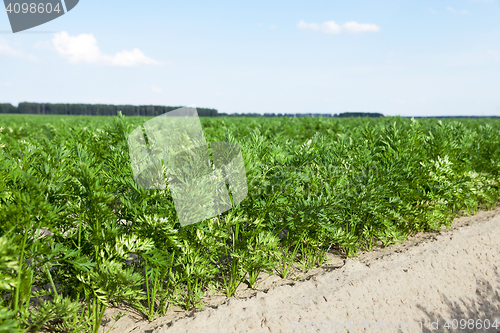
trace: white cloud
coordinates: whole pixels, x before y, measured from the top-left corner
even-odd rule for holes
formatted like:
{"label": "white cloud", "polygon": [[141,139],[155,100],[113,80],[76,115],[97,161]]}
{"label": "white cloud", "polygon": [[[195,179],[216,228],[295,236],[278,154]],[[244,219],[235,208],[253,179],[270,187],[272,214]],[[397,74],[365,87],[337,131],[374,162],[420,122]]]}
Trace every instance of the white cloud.
{"label": "white cloud", "polygon": [[320,30],[320,26],[318,24],[314,23],[306,23],[305,21],[301,20],[300,20],[297,26],[299,29],[306,30],[308,29],[317,31]]}
{"label": "white cloud", "polygon": [[361,24],[354,21],[346,22],[343,26],[344,29],[350,32],[358,33],[361,32],[375,32],[381,30],[379,29],[381,28],[374,24]]}
{"label": "white cloud", "polygon": [[306,30],[321,31],[325,33],[340,33],[340,26],[333,21],[329,21],[325,22],[320,25],[316,23],[306,23],[306,22],[302,20],[301,19],[297,25],[299,29]]}
{"label": "white cloud", "polygon": [[100,51],[97,45],[97,41],[92,34],[81,34],[77,36],[70,36],[67,32],[55,33],[53,40],[52,41],[57,52],[63,57],[68,59],[72,63],[86,62],[93,63],[99,62],[103,56]]}
{"label": "white cloud", "polygon": [[36,57],[30,54],[28,54],[21,49],[16,48],[10,45],[7,39],[0,37],[0,56],[7,56],[15,58],[31,60],[32,61],[37,61]]}
{"label": "white cloud", "polygon": [[466,14],[469,12],[466,10],[461,10],[460,13],[462,14]]}
{"label": "white cloud", "polygon": [[139,64],[154,65],[158,65],[159,62],[150,58],[146,57],[137,47],[131,51],[124,50],[118,53],[114,56],[103,56],[107,59],[115,66],[122,66],[126,67],[133,66]]}
{"label": "white cloud", "polygon": [[271,29],[275,29],[278,28],[274,25],[271,25],[270,28]]}
{"label": "white cloud", "polygon": [[162,89],[161,88],[156,86],[152,86],[151,88],[153,92],[157,93],[161,93],[162,91]]}
{"label": "white cloud", "polygon": [[300,29],[305,30],[309,30],[318,31],[329,34],[338,34],[344,31],[353,33],[370,32],[375,32],[380,30],[380,27],[374,24],[363,24],[352,21],[347,22],[342,25],[340,25],[333,21],[327,21],[320,24],[314,23],[308,23],[302,20],[300,20],[297,26]]}
{"label": "white cloud", "polygon": [[341,31],[341,27],[333,21],[326,21],[328,22],[323,22],[321,25],[321,29],[324,33],[335,34],[340,33]]}
{"label": "white cloud", "polygon": [[143,64],[146,65],[157,65],[161,63],[148,57],[136,48],[131,51],[124,50],[113,55],[108,55],[102,54],[97,44],[96,38],[91,34],[82,34],[75,36],[70,36],[67,32],[55,33],[52,43],[59,55],[67,59],[71,63],[75,64],[83,62],[94,64],[99,64],[124,67],[129,67]]}

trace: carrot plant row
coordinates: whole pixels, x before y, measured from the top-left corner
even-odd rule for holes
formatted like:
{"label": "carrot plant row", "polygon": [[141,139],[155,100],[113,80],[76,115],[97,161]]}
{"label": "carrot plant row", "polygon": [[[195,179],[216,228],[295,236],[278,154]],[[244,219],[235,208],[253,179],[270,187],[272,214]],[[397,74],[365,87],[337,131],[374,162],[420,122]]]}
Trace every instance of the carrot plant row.
{"label": "carrot plant row", "polygon": [[419,120],[391,117],[374,119],[288,118],[201,118],[207,142],[234,142],[241,147],[247,175],[248,195],[239,205],[219,216],[185,227],[180,226],[169,190],[144,190],[134,183],[127,144],[127,135],[148,118],[120,117],[70,117],[1,115],[0,120],[0,332],[50,331],[55,332],[99,332],[105,309],[125,302],[141,311],[149,321],[163,315],[174,305],[188,309],[202,306],[202,297],[210,290],[219,290],[230,298],[242,283],[258,289],[259,274],[265,272],[287,278],[293,265],[305,271],[323,264],[327,252],[334,247],[351,256],[378,245],[385,246],[402,241],[412,234],[448,226],[460,210],[472,215],[478,208],[492,208],[500,195],[500,120]]}

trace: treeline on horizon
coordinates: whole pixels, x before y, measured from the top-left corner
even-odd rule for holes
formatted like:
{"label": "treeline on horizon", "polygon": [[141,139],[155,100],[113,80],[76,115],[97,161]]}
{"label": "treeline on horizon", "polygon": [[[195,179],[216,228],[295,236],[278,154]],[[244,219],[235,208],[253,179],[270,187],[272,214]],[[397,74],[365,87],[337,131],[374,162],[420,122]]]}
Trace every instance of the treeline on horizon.
{"label": "treeline on horizon", "polygon": [[[94,104],[62,104],[40,103],[34,103],[22,102],[16,107],[11,104],[0,104],[0,113],[23,114],[39,114],[62,115],[113,116],[120,110],[124,116],[157,116],[182,107],[178,106],[176,107],[166,106],[142,105],[138,106],[130,105],[116,105]],[[202,117],[217,117],[218,113],[216,109],[202,108],[197,108],[198,115]]]}
{"label": "treeline on horizon", "polygon": [[[37,114],[60,115],[115,116],[120,110],[124,116],[157,116],[176,109],[181,108],[181,106],[166,106],[144,105],[135,106],[131,105],[82,104],[66,104],[60,103],[56,104],[48,103],[38,103],[22,102],[16,107],[9,103],[0,103],[0,114]],[[341,117],[374,117],[372,118],[384,117],[383,113],[367,112],[347,112],[336,114],[314,113],[299,113],[295,114],[283,113],[267,113],[263,114],[253,113],[233,113],[235,114],[219,113],[216,109],[206,108],[196,108],[200,117],[309,117],[321,117],[326,118]],[[499,116],[415,116],[412,118],[500,118]],[[402,117],[406,119],[412,117]]]}
{"label": "treeline on horizon", "polygon": [[237,114],[239,113],[233,114],[219,113],[218,116],[233,117],[309,117],[321,117],[325,118],[338,117],[373,117],[375,118],[380,117],[384,117],[384,115],[380,113],[368,112],[345,112],[337,114],[315,113],[296,113],[298,114],[278,113],[279,114],[274,113],[256,114],[258,113],[243,114],[245,113]]}
{"label": "treeline on horizon", "polygon": [[[175,107],[169,106],[139,105],[141,106],[127,105],[84,104],[68,104],[36,103],[22,102],[16,107],[9,103],[0,104],[0,114],[35,114],[64,115],[111,116],[116,115],[119,110],[125,116],[157,116],[176,109],[180,108],[180,106]],[[310,113],[294,114],[271,113],[261,114],[254,113],[246,114],[234,114],[218,113],[217,109],[203,108],[197,108],[198,115],[201,117],[216,117],[218,116],[231,117],[304,117],[308,116],[315,117],[385,117],[380,113],[356,112],[348,112],[337,114]]]}

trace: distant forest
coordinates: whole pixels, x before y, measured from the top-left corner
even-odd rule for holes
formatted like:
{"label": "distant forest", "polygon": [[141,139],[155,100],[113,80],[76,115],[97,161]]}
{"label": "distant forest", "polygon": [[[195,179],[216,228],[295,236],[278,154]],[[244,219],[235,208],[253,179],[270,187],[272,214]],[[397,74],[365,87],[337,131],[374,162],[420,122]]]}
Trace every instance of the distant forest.
{"label": "distant forest", "polygon": [[[124,116],[157,116],[181,107],[143,105],[139,106],[129,105],[82,104],[62,104],[40,103],[34,103],[22,102],[16,107],[9,103],[0,104],[0,114],[41,114],[64,115],[90,115],[105,116],[116,115],[119,110]],[[263,115],[255,113],[247,114],[234,114],[218,113],[217,109],[203,108],[197,108],[198,115],[202,117],[216,117],[218,116],[231,117],[303,117],[307,116],[314,117],[385,117],[380,113],[356,112],[348,112],[337,114],[331,114],[307,113],[297,114],[267,113]]]}
{"label": "distant forest", "polygon": [[[114,116],[120,110],[124,116],[157,116],[182,107],[144,105],[139,106],[129,105],[82,104],[64,104],[34,103],[22,102],[16,107],[8,103],[0,104],[0,114],[41,114],[64,115],[91,115]],[[346,112],[337,114],[311,113],[290,114],[286,113],[264,113],[266,114],[250,113],[233,114],[219,113],[216,109],[206,108],[196,108],[200,117],[308,117],[321,117],[326,118],[341,117],[384,117],[383,113],[367,112]],[[412,118],[500,118],[499,116],[415,116]],[[411,118],[409,115],[403,118]]]}
{"label": "distant forest", "polygon": [[[93,104],[61,104],[39,103],[32,103],[22,102],[16,107],[11,104],[0,104],[0,113],[35,114],[71,115],[91,115],[104,116],[117,115],[117,111],[121,111],[124,116],[157,116],[181,107],[158,106],[148,105],[139,106],[129,105],[115,105]],[[197,108],[198,115],[204,117],[217,117],[218,113],[216,109],[201,108]]]}

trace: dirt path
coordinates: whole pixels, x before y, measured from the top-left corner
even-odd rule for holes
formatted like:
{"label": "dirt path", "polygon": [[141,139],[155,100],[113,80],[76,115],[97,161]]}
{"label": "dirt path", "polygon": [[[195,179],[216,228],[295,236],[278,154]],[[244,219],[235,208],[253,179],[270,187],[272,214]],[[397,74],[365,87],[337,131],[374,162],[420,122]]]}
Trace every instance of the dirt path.
{"label": "dirt path", "polygon": [[[218,295],[205,300],[213,306],[199,312],[174,312],[151,323],[143,320],[139,314],[130,314],[117,322],[111,332],[204,332],[367,332],[500,332],[500,227],[500,207],[492,211],[481,211],[475,216],[456,219],[451,230],[417,235],[401,245],[397,245],[361,254],[359,260],[345,259],[334,255],[334,265],[328,265],[312,272],[302,280],[283,280],[273,276],[260,285],[263,291],[240,290],[237,296],[228,300]],[[466,320],[468,326],[461,328],[460,320]],[[496,319],[499,329],[491,327]],[[117,309],[109,309],[108,315],[115,313]],[[449,331],[445,326],[448,320],[450,327]]]}

